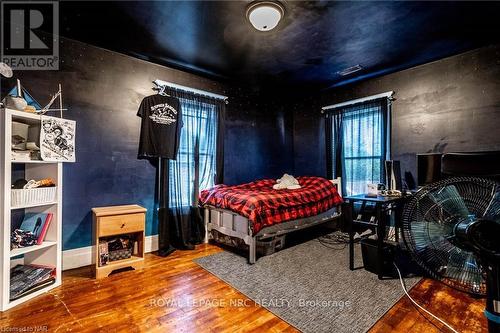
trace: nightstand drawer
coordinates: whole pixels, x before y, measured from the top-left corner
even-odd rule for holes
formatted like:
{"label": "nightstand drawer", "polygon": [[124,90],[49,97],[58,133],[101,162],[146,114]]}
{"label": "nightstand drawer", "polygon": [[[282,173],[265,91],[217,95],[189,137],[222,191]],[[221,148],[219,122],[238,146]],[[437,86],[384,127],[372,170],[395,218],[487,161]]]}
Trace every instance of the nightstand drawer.
{"label": "nightstand drawer", "polygon": [[99,225],[99,236],[107,236],[137,232],[144,231],[145,217],[145,213],[138,213],[134,214],[130,214],[110,216],[100,217],[98,221]]}

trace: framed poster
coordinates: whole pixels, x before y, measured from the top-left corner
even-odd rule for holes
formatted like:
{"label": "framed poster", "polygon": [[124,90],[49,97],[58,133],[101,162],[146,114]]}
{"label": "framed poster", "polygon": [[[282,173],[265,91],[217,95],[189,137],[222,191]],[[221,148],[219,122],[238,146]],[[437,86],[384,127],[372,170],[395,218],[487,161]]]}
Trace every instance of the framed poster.
{"label": "framed poster", "polygon": [[42,160],[56,162],[75,162],[75,142],[76,122],[72,120],[47,116],[42,116],[41,119],[40,144],[40,152]]}

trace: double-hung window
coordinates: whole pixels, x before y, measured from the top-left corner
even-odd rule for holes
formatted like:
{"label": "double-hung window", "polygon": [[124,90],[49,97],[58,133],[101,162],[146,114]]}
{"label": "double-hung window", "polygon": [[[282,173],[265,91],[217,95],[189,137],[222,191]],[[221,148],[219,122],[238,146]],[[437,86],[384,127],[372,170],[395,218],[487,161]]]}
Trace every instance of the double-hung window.
{"label": "double-hung window", "polygon": [[215,175],[216,171],[217,131],[217,115],[216,106],[207,102],[203,102],[180,98],[183,126],[180,139],[178,152],[176,160],[170,161],[170,207],[191,207],[197,200],[199,191],[209,188],[214,186]]}
{"label": "double-hung window", "polygon": [[365,193],[367,183],[384,183],[384,163],[389,155],[388,114],[388,98],[383,98],[338,108],[327,113],[327,124],[330,135],[328,147],[328,155],[331,174],[342,177],[343,193],[350,195]]}

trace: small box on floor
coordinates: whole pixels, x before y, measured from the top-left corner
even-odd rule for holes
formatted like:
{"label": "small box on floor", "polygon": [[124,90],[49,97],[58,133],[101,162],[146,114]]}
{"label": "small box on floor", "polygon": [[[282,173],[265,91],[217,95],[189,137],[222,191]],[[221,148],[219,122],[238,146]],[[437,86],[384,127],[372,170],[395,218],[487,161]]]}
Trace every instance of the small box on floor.
{"label": "small box on floor", "polygon": [[280,235],[269,239],[261,240],[257,241],[256,248],[258,254],[262,256],[266,256],[274,253],[284,248],[286,235]]}
{"label": "small box on floor", "polygon": [[[360,241],[361,245],[362,255],[364,268],[368,271],[372,273],[377,274],[378,272],[377,268],[378,258],[377,240],[367,238]],[[393,266],[395,248],[388,244],[384,244],[383,251],[383,269],[384,275],[388,276],[392,276],[394,271]]]}

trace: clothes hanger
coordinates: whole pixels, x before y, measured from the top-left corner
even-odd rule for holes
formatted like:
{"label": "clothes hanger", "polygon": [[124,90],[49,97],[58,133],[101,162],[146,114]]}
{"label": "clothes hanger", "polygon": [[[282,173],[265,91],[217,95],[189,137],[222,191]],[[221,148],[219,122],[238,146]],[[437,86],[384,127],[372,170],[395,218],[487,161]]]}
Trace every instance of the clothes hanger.
{"label": "clothes hanger", "polygon": [[166,90],[166,86],[161,86],[158,93],[159,94],[163,96],[171,97],[164,91]]}
{"label": "clothes hanger", "polygon": [[165,92],[165,91],[167,87],[166,85],[160,85],[155,81],[153,81],[154,87],[152,89],[156,91],[160,95],[170,97],[170,95]]}

